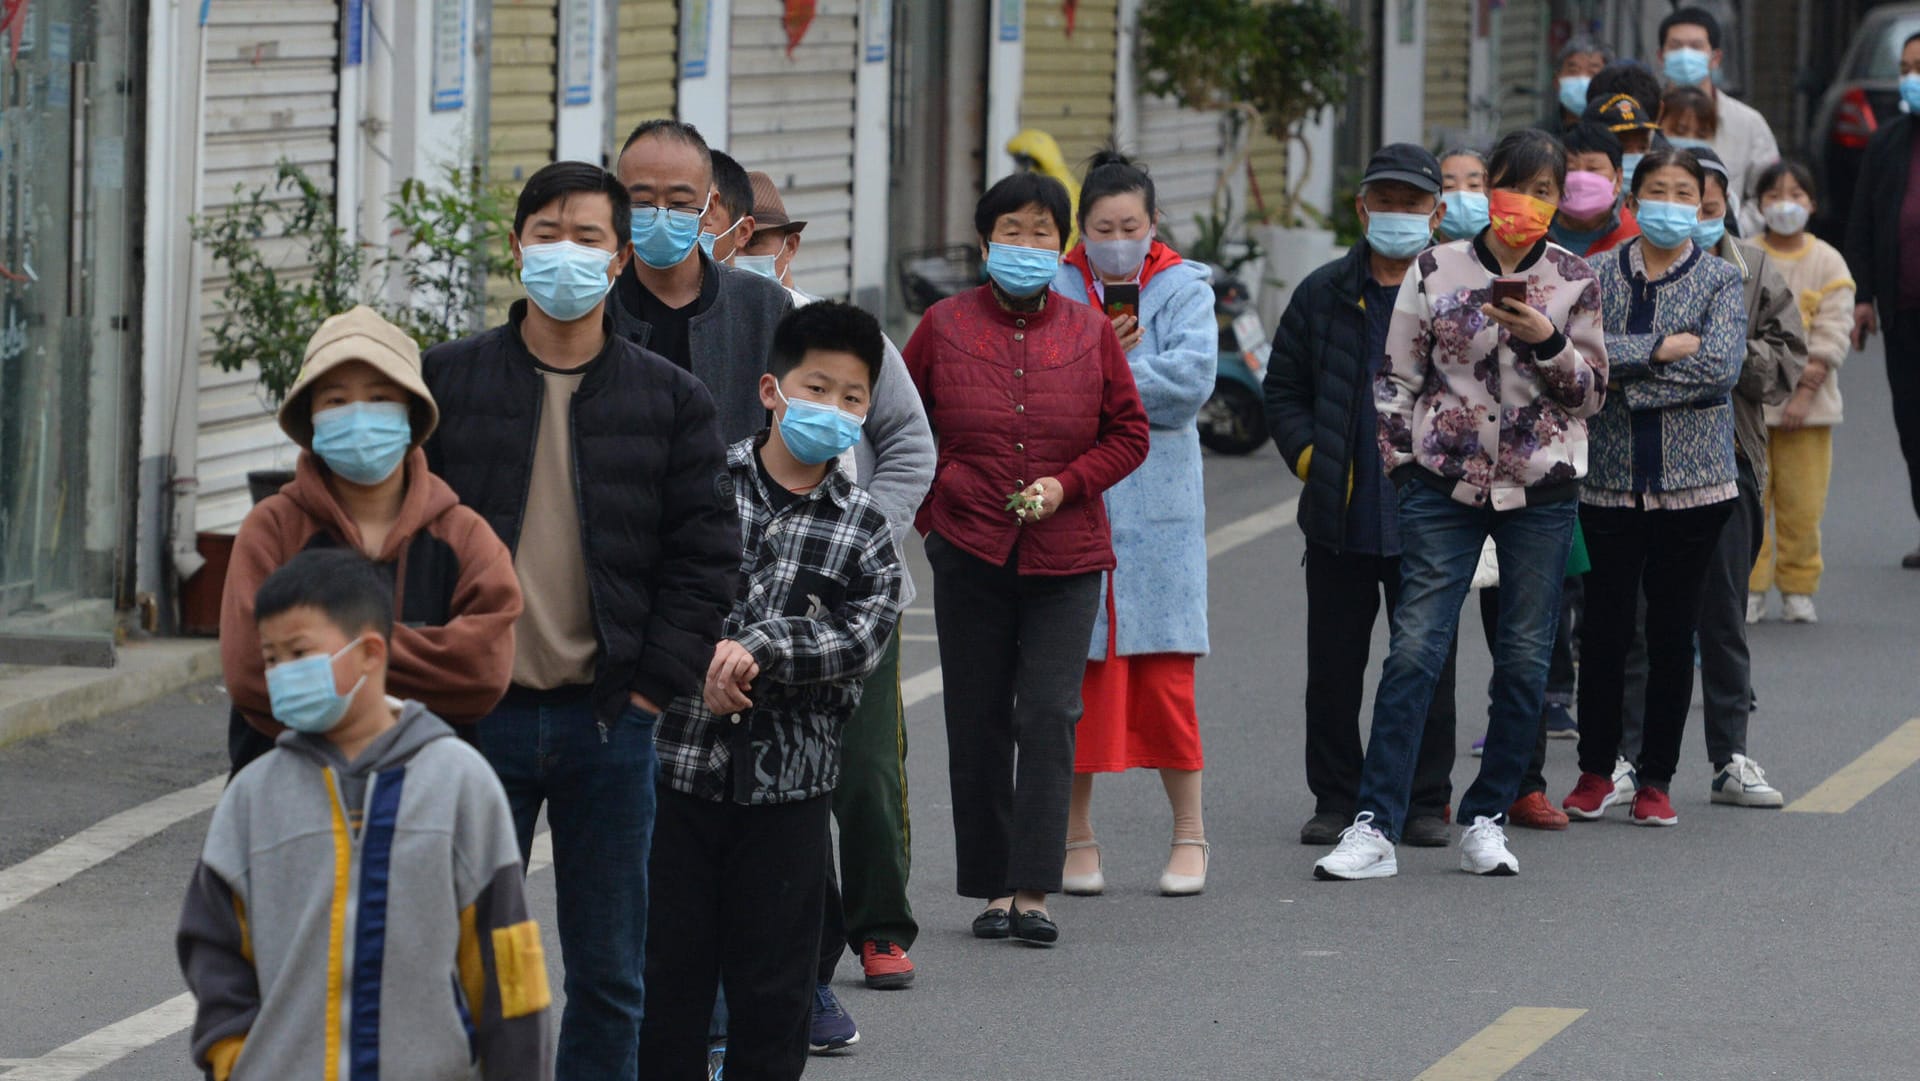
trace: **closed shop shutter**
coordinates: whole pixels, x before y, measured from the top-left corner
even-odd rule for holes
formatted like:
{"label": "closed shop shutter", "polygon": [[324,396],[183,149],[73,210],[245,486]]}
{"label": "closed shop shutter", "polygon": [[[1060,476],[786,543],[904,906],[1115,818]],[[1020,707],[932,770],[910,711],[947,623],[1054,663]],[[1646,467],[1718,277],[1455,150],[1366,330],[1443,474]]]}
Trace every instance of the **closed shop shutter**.
{"label": "closed shop shutter", "polygon": [[488,111],[488,172],[492,181],[515,186],[554,159],[556,146],[557,98],[558,12],[555,0],[492,0]]}
{"label": "closed shop shutter", "polygon": [[1226,117],[1220,112],[1184,109],[1170,98],[1150,97],[1142,99],[1139,111],[1139,160],[1147,166],[1155,187],[1163,236],[1177,247],[1196,238],[1198,230],[1194,219],[1209,215],[1216,184],[1228,162]]}
{"label": "closed shop shutter", "polygon": [[[273,189],[280,160],[299,164],[325,193],[335,188],[341,10],[334,2],[234,2],[215,0],[209,6],[202,190],[205,216],[215,216],[254,189]],[[197,530],[232,533],[251,507],[246,481],[247,471],[291,467],[295,454],[275,420],[252,365],[231,374],[211,366],[211,336],[203,333],[197,391]],[[201,251],[202,321],[208,329],[219,323],[219,302],[227,290],[226,270]],[[312,276],[300,246],[270,235],[260,242],[286,277]]]}
{"label": "closed shop shutter", "polygon": [[847,299],[851,295],[855,96],[859,41],[859,0],[820,0],[802,40],[789,52],[781,0],[736,0],[732,25],[729,153],[749,171],[765,171],[780,190],[790,217],[808,222],[792,271],[795,287],[823,298]]}
{"label": "closed shop shutter", "polygon": [[1500,114],[1499,129],[1503,133],[1534,125],[1546,112],[1541,90],[1546,84],[1550,61],[1546,51],[1548,11],[1543,0],[1508,0],[1497,16],[1498,28],[1496,69],[1499,79],[1496,92]]}
{"label": "closed shop shutter", "polygon": [[1288,147],[1268,133],[1264,127],[1257,127],[1251,136],[1248,164],[1249,182],[1246,210],[1250,216],[1259,214],[1264,208],[1268,211],[1277,213],[1282,204],[1288,181]]}
{"label": "closed shop shutter", "polygon": [[1081,177],[1086,159],[1112,138],[1114,123],[1114,93],[1118,24],[1117,0],[1079,0],[1071,35],[1067,31],[1064,0],[1028,0],[1024,19],[1025,41],[1020,126],[1044,131],[1058,142],[1069,172]]}
{"label": "closed shop shutter", "polygon": [[677,97],[677,40],[678,8],[674,0],[621,0],[617,14],[617,63],[615,93],[614,148],[624,141],[626,133],[641,121],[652,118],[675,116]]}
{"label": "closed shop shutter", "polygon": [[1424,128],[1430,138],[1444,136],[1457,140],[1470,126],[1470,88],[1469,84],[1471,37],[1474,13],[1474,0],[1427,0],[1427,22],[1424,55]]}

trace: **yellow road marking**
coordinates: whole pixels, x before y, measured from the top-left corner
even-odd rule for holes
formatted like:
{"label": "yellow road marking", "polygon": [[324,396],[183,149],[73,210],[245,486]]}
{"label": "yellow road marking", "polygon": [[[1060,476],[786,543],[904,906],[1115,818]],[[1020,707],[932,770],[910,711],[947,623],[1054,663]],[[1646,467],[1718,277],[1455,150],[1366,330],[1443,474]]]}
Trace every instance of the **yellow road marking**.
{"label": "yellow road marking", "polygon": [[1843,814],[1920,760],[1920,717],[1908,721],[1873,747],[1785,808],[1791,812]]}
{"label": "yellow road marking", "polygon": [[1496,1081],[1586,1013],[1585,1009],[1514,1007],[1418,1076],[1414,1081]]}

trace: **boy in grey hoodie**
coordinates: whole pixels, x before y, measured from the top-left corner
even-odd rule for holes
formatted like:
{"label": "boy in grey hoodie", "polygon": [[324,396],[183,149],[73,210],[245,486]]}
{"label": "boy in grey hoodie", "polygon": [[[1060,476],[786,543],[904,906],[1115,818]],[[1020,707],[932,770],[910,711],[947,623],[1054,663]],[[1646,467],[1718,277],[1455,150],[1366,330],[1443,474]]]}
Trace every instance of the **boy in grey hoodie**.
{"label": "boy in grey hoodie", "polygon": [[183,974],[198,1003],[191,1044],[193,1061],[213,1080],[333,1081],[379,1076],[421,1081],[551,1079],[545,1011],[550,997],[538,926],[528,917],[517,845],[507,802],[486,761],[422,705],[386,697],[386,673],[393,619],[392,581],[362,556],[340,548],[302,552],[265,580],[253,607],[275,718],[288,727],[273,750],[239,772],[217,807],[181,918],[177,944]]}

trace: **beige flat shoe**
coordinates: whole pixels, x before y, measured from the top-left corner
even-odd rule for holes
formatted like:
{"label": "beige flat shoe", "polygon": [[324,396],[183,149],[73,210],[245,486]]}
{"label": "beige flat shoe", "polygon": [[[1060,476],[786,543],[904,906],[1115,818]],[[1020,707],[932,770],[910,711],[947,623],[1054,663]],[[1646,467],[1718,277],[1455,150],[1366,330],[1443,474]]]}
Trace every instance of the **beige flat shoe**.
{"label": "beige flat shoe", "polygon": [[1205,888],[1207,877],[1207,867],[1210,862],[1210,845],[1206,840],[1177,838],[1170,843],[1174,846],[1193,846],[1201,849],[1203,856],[1203,870],[1199,876],[1182,875],[1166,872],[1160,878],[1160,891],[1163,896],[1189,896],[1201,894]]}
{"label": "beige flat shoe", "polygon": [[1067,842],[1065,849],[1069,852],[1087,849],[1095,850],[1097,860],[1095,869],[1090,873],[1083,875],[1063,875],[1062,891],[1068,895],[1079,896],[1095,896],[1103,894],[1106,884],[1103,871],[1103,858],[1100,853],[1100,844],[1096,841]]}

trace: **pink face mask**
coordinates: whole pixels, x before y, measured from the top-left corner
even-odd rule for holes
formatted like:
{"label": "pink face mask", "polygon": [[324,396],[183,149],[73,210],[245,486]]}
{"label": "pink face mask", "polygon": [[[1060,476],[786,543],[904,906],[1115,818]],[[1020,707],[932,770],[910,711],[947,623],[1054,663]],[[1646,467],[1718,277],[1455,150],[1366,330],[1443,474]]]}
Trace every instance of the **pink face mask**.
{"label": "pink face mask", "polygon": [[1596,173],[1585,171],[1574,171],[1567,174],[1564,196],[1560,204],[1560,210],[1569,217],[1580,220],[1590,220],[1612,207],[1614,200],[1613,182]]}

